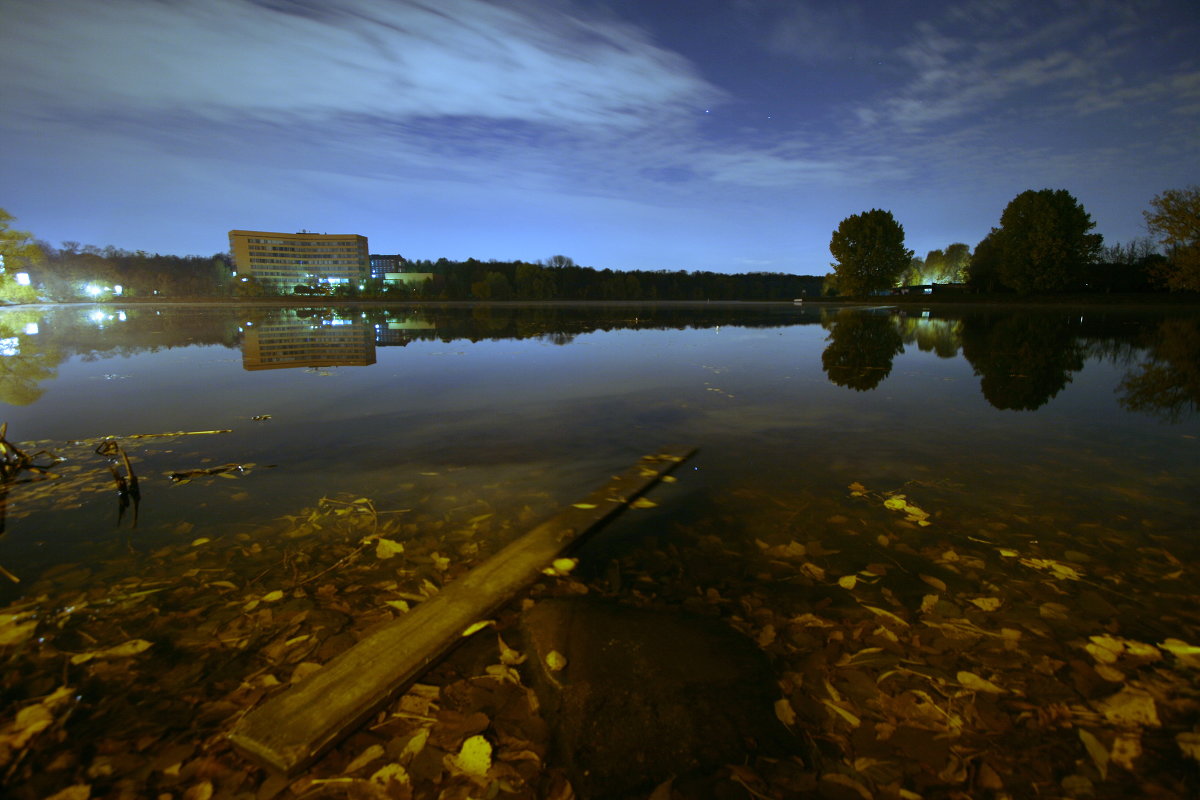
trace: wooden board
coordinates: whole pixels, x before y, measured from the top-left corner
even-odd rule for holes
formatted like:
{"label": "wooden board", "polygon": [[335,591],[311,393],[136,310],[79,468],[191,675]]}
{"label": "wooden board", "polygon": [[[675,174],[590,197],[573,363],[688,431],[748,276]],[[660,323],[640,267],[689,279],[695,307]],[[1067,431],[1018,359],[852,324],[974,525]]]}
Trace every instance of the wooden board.
{"label": "wooden board", "polygon": [[306,679],[276,695],[243,717],[228,736],[235,747],[256,761],[290,775],[303,769],[419,678],[424,671],[461,640],[463,631],[478,621],[485,620],[537,580],[545,568],[568,547],[604,524],[695,452],[695,448],[671,448],[643,458],[602,487],[530,531],[402,617],[382,625]]}

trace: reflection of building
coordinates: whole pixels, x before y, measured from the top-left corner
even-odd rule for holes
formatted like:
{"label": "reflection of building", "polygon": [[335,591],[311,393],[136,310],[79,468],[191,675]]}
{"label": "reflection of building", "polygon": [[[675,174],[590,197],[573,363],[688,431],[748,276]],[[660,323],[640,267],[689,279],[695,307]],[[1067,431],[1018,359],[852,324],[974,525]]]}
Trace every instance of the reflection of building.
{"label": "reflection of building", "polygon": [[255,370],[304,367],[340,366],[367,366],[375,363],[375,329],[364,320],[357,319],[301,318],[290,314],[283,317],[245,325],[242,347],[244,370]]}
{"label": "reflection of building", "polygon": [[319,234],[303,232],[293,234],[238,230],[232,230],[228,234],[238,276],[242,278],[252,277],[266,288],[289,293],[296,284],[316,284],[363,283],[370,274],[367,238],[356,234]]}
{"label": "reflection of building", "polygon": [[375,343],[379,346],[405,346],[414,339],[422,338],[423,332],[426,338],[437,328],[433,322],[413,316],[413,317],[391,319],[384,323],[375,325]]}

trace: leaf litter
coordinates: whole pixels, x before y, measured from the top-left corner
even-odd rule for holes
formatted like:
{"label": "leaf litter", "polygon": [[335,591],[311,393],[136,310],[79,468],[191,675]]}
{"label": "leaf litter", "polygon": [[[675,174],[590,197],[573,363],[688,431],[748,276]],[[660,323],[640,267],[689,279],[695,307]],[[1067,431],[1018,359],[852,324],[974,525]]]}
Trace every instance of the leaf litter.
{"label": "leaf litter", "polygon": [[[783,500],[751,487],[732,491],[721,515],[686,520],[628,546],[605,571],[580,562],[555,563],[523,604],[557,594],[596,593],[628,603],[719,617],[758,643],[776,666],[780,695],[774,713],[797,737],[791,759],[754,758],[709,776],[712,796],[910,798],[1195,796],[1200,755],[1200,620],[1190,568],[1196,556],[1170,537],[1090,526],[1071,536],[1069,517],[1022,520],[951,512],[954,489],[914,486],[899,492],[874,492],[856,483],[843,499],[800,494]],[[520,603],[465,631],[470,659],[449,659],[372,718],[308,772],[290,781],[255,767],[233,753],[223,736],[243,713],[346,649],[371,626],[406,613],[545,515],[545,497],[532,497],[520,515],[497,515],[485,498],[467,499],[468,512],[440,515],[419,504],[382,511],[368,498],[337,497],[250,532],[182,531],[181,541],[152,551],[52,569],[0,614],[0,778],[12,798],[173,797],[570,798],[570,782],[548,759],[548,729],[537,698],[525,682],[526,657],[515,638]],[[644,796],[682,798],[679,781],[664,780]],[[569,668],[561,654],[551,653],[552,671]]]}

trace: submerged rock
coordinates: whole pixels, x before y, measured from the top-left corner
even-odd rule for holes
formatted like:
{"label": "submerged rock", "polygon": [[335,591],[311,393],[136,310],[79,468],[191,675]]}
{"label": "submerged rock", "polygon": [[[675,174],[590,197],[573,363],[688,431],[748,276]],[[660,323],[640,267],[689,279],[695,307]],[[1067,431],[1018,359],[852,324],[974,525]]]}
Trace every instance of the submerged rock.
{"label": "submerged rock", "polygon": [[522,623],[535,689],[552,729],[551,760],[565,769],[579,798],[618,797],[637,792],[643,798],[650,788],[675,775],[677,788],[683,781],[700,780],[725,764],[744,764],[758,755],[783,755],[795,749],[792,736],[775,717],[773,704],[779,695],[776,679],[764,654],[751,641],[716,620],[675,613],[634,608],[589,598],[543,600],[523,615]]}

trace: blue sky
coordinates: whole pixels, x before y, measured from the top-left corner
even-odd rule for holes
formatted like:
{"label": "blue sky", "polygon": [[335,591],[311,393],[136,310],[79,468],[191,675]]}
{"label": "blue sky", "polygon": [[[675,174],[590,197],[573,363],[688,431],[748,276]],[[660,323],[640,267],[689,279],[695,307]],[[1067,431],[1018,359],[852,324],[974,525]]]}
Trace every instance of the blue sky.
{"label": "blue sky", "polygon": [[0,40],[0,205],[37,237],[178,254],[223,252],[229,228],[364,234],[375,252],[399,252],[410,258],[540,259],[559,253],[596,267],[826,273],[830,233],[843,217],[877,207],[892,210],[918,254],[954,241],[979,242],[1015,195],[1027,189],[1066,188],[1082,202],[1109,243],[1145,235],[1141,212],[1158,191],[1200,183],[1200,9],[1194,0],[1109,1],[791,2],[784,0],[113,0],[16,0],[4,4]]}

